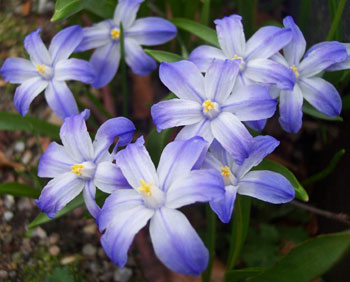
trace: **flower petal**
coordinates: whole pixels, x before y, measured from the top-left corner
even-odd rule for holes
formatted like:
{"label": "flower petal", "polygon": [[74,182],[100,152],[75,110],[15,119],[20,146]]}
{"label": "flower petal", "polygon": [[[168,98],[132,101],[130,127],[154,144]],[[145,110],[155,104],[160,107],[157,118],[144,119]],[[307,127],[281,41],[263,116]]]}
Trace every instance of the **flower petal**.
{"label": "flower petal", "polygon": [[209,151],[206,155],[202,168],[213,168],[219,171],[222,169],[220,168],[224,166],[228,166],[230,167],[232,162],[234,162],[233,158],[232,157],[220,144],[217,140],[214,140],[210,147],[209,146]]}
{"label": "flower petal", "polygon": [[9,81],[11,83],[22,83],[29,79],[31,79],[39,76],[33,64],[28,60],[21,58],[10,58],[6,59],[1,68],[0,72],[3,77],[4,77],[5,81]]}
{"label": "flower petal", "polygon": [[255,166],[256,166],[269,154],[274,151],[274,150],[280,143],[279,141],[272,137],[267,135],[265,136],[260,135],[260,136],[255,137],[253,140],[253,146],[251,150],[248,158],[244,160],[243,164],[239,166],[232,166],[233,173],[239,178],[243,177],[243,176]]}
{"label": "flower petal", "polygon": [[57,116],[64,120],[65,118],[73,115],[78,113],[78,108],[76,102],[72,93],[65,82],[63,81],[51,80],[48,85],[45,92],[45,97],[49,105],[53,110]]}
{"label": "flower petal", "polygon": [[95,74],[92,65],[88,62],[84,60],[72,58],[73,59],[63,59],[58,62],[55,67],[55,80],[61,81],[70,80],[75,80],[83,82],[87,84],[93,83],[95,79]]}
{"label": "flower petal", "polygon": [[85,182],[76,175],[71,172],[67,172],[58,176],[53,179],[44,187],[38,200],[34,200],[39,208],[40,208],[42,212],[46,213],[50,218],[54,218],[57,212],[61,210],[64,206],[80,194],[84,187]]}
{"label": "flower petal", "polygon": [[27,52],[30,56],[30,60],[32,61],[34,65],[40,64],[51,65],[51,58],[49,53],[46,47],[40,37],[41,29],[37,29],[37,30],[27,35],[24,41],[24,46]]}
{"label": "flower petal", "polygon": [[223,147],[232,155],[235,160],[237,164],[241,164],[249,155],[250,150],[253,142],[253,138],[245,127],[240,121],[237,117],[230,113],[226,112],[222,112],[218,117],[212,120],[210,126],[212,132],[214,136]]}
{"label": "flower petal", "polygon": [[230,220],[233,212],[236,197],[237,193],[237,187],[230,185],[229,185],[225,187],[226,189],[224,197],[219,198],[221,199],[211,201],[210,204],[211,209],[214,211],[223,223],[229,223]]}
{"label": "flower petal", "polygon": [[202,112],[202,106],[197,102],[189,100],[179,99],[170,99],[172,100],[163,101],[159,102],[151,107],[151,113],[153,121],[157,128],[158,133],[159,132],[164,129],[197,123],[204,119]]}
{"label": "flower petal", "polygon": [[85,122],[84,116],[84,112],[66,118],[60,130],[60,137],[62,141],[64,148],[69,156],[73,159],[78,163],[81,163],[85,161],[92,161],[94,153],[93,147]]}
{"label": "flower petal", "polygon": [[303,114],[302,110],[303,100],[303,94],[297,83],[294,87],[293,91],[281,91],[280,96],[280,103],[279,108],[280,116],[279,121],[283,129],[288,132],[293,133],[297,133],[300,129],[302,125],[302,118]]}
{"label": "flower petal", "polygon": [[299,66],[299,72],[300,76],[305,77],[311,77],[319,73],[335,63],[341,62],[347,59],[348,55],[347,54],[346,49],[343,44],[335,41],[329,42],[324,42],[317,44],[313,46],[308,50]]}
{"label": "flower petal", "polygon": [[184,126],[176,136],[176,140],[186,140],[196,136],[199,136],[205,139],[208,143],[209,144],[211,144],[214,138],[214,137],[211,131],[210,125],[210,121],[206,120],[202,120],[204,121],[195,124]]}
{"label": "flower petal", "polygon": [[96,187],[93,181],[89,180],[91,181],[89,181],[85,183],[85,187],[83,191],[83,195],[86,206],[90,214],[95,218],[96,218],[100,210],[100,208],[97,204],[95,200],[96,191]]}
{"label": "flower petal", "polygon": [[123,27],[126,29],[132,25],[134,23],[136,16],[138,10],[140,5],[144,0],[119,0],[115,10],[113,20],[115,24],[119,26],[120,22],[124,23],[123,24]]}
{"label": "flower petal", "polygon": [[297,25],[295,23],[292,17],[288,16],[284,18],[283,23],[285,27],[290,29],[292,32],[292,39],[289,44],[286,45],[283,50],[283,53],[290,66],[294,65],[298,66],[300,61],[305,53],[306,43],[305,39],[301,31]]}
{"label": "flower petal", "polygon": [[140,188],[140,183],[141,179],[148,183],[150,182],[157,187],[159,187],[159,183],[157,173],[149,154],[146,149],[144,145],[144,141],[143,137],[139,137],[135,143],[131,143],[124,149],[118,152],[115,157],[117,165],[119,166],[128,182],[134,189]]}
{"label": "flower petal", "polygon": [[241,23],[242,17],[238,15],[231,15],[231,16],[220,19],[215,20],[214,22],[216,25],[216,29],[220,46],[227,59],[233,59],[234,55],[243,56],[245,52],[246,42],[242,22]]}
{"label": "flower petal", "polygon": [[218,61],[214,60],[209,67],[205,76],[204,80],[205,86],[205,90],[206,98],[210,99],[221,104],[225,101],[232,91],[239,70],[237,62],[232,60]]}
{"label": "flower petal", "polygon": [[301,79],[299,85],[303,95],[306,100],[317,109],[324,114],[330,117],[335,117],[339,115],[341,111],[342,105],[342,101],[338,92],[336,88],[332,84],[321,78],[315,77],[311,78],[305,78]]}
{"label": "flower petal", "polygon": [[116,73],[119,65],[120,59],[120,44],[112,43],[97,48],[94,52],[90,59],[90,62],[95,72],[96,78],[92,86],[96,88],[100,88],[106,85],[112,80]]}
{"label": "flower petal", "polygon": [[66,172],[71,172],[71,166],[74,165],[74,161],[66,152],[63,146],[58,144],[55,142],[51,142],[49,146],[45,152],[40,158],[38,168],[38,176],[43,177],[52,178],[57,176]]}
{"label": "flower petal", "polygon": [[122,189],[131,188],[126,179],[122,173],[121,169],[115,164],[110,162],[102,162],[97,165],[96,172],[94,178],[94,182],[97,187],[102,191],[106,193],[111,193],[117,190],[118,189]]}
{"label": "flower petal", "polygon": [[125,60],[128,65],[132,70],[135,74],[142,76],[148,75],[151,72],[157,68],[157,64],[155,60],[153,58],[146,54],[137,41],[131,38],[125,38],[125,54],[126,52]]}
{"label": "flower petal", "polygon": [[83,38],[79,45],[78,46],[75,51],[78,52],[88,50],[95,48],[101,47],[110,43],[111,38],[110,37],[110,31],[111,27],[110,20],[106,20],[93,25],[94,26],[83,28]]}
{"label": "flower petal", "polygon": [[350,43],[342,43],[346,49],[347,51],[348,56],[346,60],[340,62],[332,65],[325,70],[328,71],[336,71],[341,70],[350,69]]}
{"label": "flower petal", "polygon": [[271,171],[264,170],[260,171],[252,171],[247,174],[240,180],[239,185],[238,193],[242,195],[250,196],[266,202],[277,204],[284,203],[288,202],[294,199],[295,193],[293,188],[289,181],[282,175]]}
{"label": "flower petal", "polygon": [[163,208],[158,210],[157,210],[151,220],[150,227],[150,233],[153,246],[157,256],[167,267],[176,272],[184,274],[199,275],[207,267],[209,256],[208,251],[204,245],[200,238],[187,219],[181,212],[171,209]]}
{"label": "flower petal", "polygon": [[125,36],[129,38],[129,37],[135,39],[139,45],[146,45],[150,46],[162,44],[172,39],[176,36],[177,30],[175,26],[169,21],[159,17],[147,17],[145,18],[137,19],[131,27],[125,31]]}
{"label": "flower petal", "polygon": [[269,87],[264,85],[256,84],[252,84],[236,90],[225,102],[221,109],[225,111],[233,113],[239,120],[244,121],[253,121],[267,118],[271,117],[274,113],[277,105],[277,100],[272,98],[269,93]]}
{"label": "flower petal", "polygon": [[261,28],[247,41],[246,50],[246,54],[245,59],[253,60],[254,59],[266,59],[270,57],[276,53],[284,47],[291,41],[292,37],[292,33],[291,29],[275,27],[276,26],[267,26]]}
{"label": "flower petal", "polygon": [[189,100],[195,101],[201,103],[205,100],[204,79],[200,71],[195,64],[189,61],[183,60],[176,62],[172,63],[168,63],[162,62],[159,69],[159,75],[160,79],[165,86],[172,92],[176,94],[180,99]]}
{"label": "flower petal", "polygon": [[226,58],[222,51],[222,50],[219,49],[215,47],[204,45],[203,45],[194,49],[190,54],[188,59],[194,63],[198,68],[201,72],[206,72],[214,59],[218,61],[220,61],[218,60],[224,61]]}
{"label": "flower petal", "polygon": [[141,195],[132,189],[117,190],[107,198],[97,218],[97,222],[99,229],[103,234],[101,238],[101,243],[107,255],[113,262],[121,267],[124,267],[127,261],[127,252],[137,232],[146,225],[148,220],[153,216],[154,211],[145,207],[142,200]]}
{"label": "flower petal", "polygon": [[295,83],[295,76],[293,70],[283,65],[273,61],[269,59],[255,59],[249,61],[246,66],[244,73],[245,76],[255,82],[271,84],[275,85],[279,88],[285,90],[292,90]]}
{"label": "flower petal", "polygon": [[166,202],[165,206],[169,208],[176,209],[197,202],[207,202],[221,198],[222,198],[225,192],[223,179],[221,175],[217,170],[213,169],[202,169],[192,171],[184,177],[179,177],[171,184],[169,189],[167,193]]}
{"label": "flower petal", "polygon": [[29,107],[31,103],[37,95],[38,95],[48,86],[48,82],[40,77],[34,77],[24,82],[19,86],[16,89],[14,97],[14,103],[17,110],[22,116],[26,115],[28,111]]}
{"label": "flower petal", "polygon": [[116,138],[118,137],[118,146],[124,146],[131,142],[133,134],[134,134],[135,128],[134,124],[128,119],[123,117],[118,117],[110,119],[103,123],[97,131],[93,145],[95,154],[94,161],[98,162],[103,155],[105,151],[107,151]]}
{"label": "flower petal", "polygon": [[268,119],[260,119],[262,120],[246,121],[245,120],[245,124],[252,129],[256,131],[262,131],[264,128],[266,124],[267,120]]}
{"label": "flower petal", "polygon": [[83,34],[82,27],[78,25],[73,25],[75,26],[70,26],[62,30],[55,35],[52,40],[49,48],[49,52],[51,56],[53,65],[54,64],[61,60],[67,59],[73,52],[82,40],[83,38]]}
{"label": "flower petal", "polygon": [[202,138],[197,136],[187,140],[183,141],[177,140],[168,144],[164,149],[161,156],[157,171],[162,190],[167,191],[170,187],[178,178],[182,178],[192,170],[197,163],[203,161],[208,148],[208,143]]}

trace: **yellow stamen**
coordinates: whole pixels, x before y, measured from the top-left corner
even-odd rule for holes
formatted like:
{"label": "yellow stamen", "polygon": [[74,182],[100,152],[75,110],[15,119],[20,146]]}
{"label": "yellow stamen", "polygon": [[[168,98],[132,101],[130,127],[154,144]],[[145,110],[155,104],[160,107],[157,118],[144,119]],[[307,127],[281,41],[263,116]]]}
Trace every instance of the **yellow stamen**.
{"label": "yellow stamen", "polygon": [[38,64],[36,67],[37,71],[41,73],[44,73],[45,71],[45,65],[41,64]]}
{"label": "yellow stamen", "polygon": [[152,184],[150,181],[148,184],[143,180],[145,179],[141,179],[140,182],[141,182],[141,186],[137,189],[138,191],[143,192],[148,196],[152,195],[151,194],[151,188]]}
{"label": "yellow stamen", "polygon": [[238,54],[235,54],[232,59],[233,60],[240,59],[241,61],[242,62],[243,62],[243,58],[242,57],[237,55]]}
{"label": "yellow stamen", "polygon": [[292,66],[291,67],[291,68],[294,72],[296,77],[300,76],[299,75],[298,68],[294,65]]}
{"label": "yellow stamen", "polygon": [[223,166],[225,167],[221,167],[221,175],[225,177],[229,177],[231,174],[230,170],[228,166]]}
{"label": "yellow stamen", "polygon": [[214,103],[210,101],[212,100],[209,99],[205,101],[204,101],[202,105],[203,109],[204,107],[204,112],[206,112],[206,113],[213,109],[214,107]]}
{"label": "yellow stamen", "polygon": [[116,39],[120,37],[120,31],[116,28],[115,28],[111,30],[110,34],[112,39]]}
{"label": "yellow stamen", "polygon": [[76,164],[72,166],[72,172],[78,175],[79,176],[81,176],[81,170],[83,167],[83,165],[81,164]]}

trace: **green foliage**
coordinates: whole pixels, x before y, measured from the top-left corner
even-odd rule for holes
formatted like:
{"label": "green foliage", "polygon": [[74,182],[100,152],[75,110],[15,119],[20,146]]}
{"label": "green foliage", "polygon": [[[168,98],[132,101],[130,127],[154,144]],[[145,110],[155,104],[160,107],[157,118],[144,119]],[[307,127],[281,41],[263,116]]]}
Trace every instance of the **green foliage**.
{"label": "green foliage", "polygon": [[47,276],[45,280],[45,282],[63,282],[61,281],[68,282],[74,282],[74,278],[73,275],[71,275],[66,267],[56,267],[51,275]]}
{"label": "green foliage", "polygon": [[12,195],[18,197],[25,197],[34,198],[34,199],[38,198],[40,194],[40,190],[35,189],[28,185],[15,182],[8,182],[0,184],[0,195],[3,194],[7,194]]}
{"label": "green foliage", "polygon": [[266,269],[263,267],[250,267],[252,268],[248,268],[233,270],[228,271],[226,275],[227,275],[227,281],[233,282],[242,281],[247,278],[254,276],[262,272],[262,271]]}
{"label": "green foliage", "polygon": [[145,52],[152,57],[158,62],[160,63],[163,62],[169,62],[167,63],[176,62],[182,60],[184,60],[185,59],[181,56],[177,54],[165,51],[153,50],[148,49],[144,49]]}
{"label": "green foliage", "polygon": [[338,30],[341,31],[341,27],[339,27],[340,22],[342,14],[344,10],[346,2],[346,0],[339,0],[338,3],[337,7],[335,9],[335,2],[331,0],[329,0],[332,20],[331,28],[330,29],[326,39],[328,41],[336,39],[341,40],[341,38],[337,38],[335,37],[340,37],[339,33],[337,33]]}
{"label": "green foliage", "polygon": [[350,247],[350,231],[323,235],[307,241],[299,245],[291,251],[277,263],[253,278],[246,280],[252,282],[263,282],[267,281],[272,282],[308,282],[324,273],[334,265]]}
{"label": "green foliage", "polygon": [[164,148],[168,143],[170,138],[171,133],[171,129],[166,129],[161,131],[160,133],[155,130],[157,129],[152,129],[148,135],[146,141],[146,147],[152,159],[153,163],[157,166],[160,159],[161,154]]}
{"label": "green foliage", "polygon": [[302,109],[304,113],[319,119],[327,120],[332,121],[343,121],[342,117],[338,116],[338,117],[331,118],[333,117],[329,117],[320,112],[310,104],[306,101],[303,102],[303,107]]}
{"label": "green foliage", "polygon": [[51,137],[55,140],[59,140],[59,128],[58,126],[37,118],[30,116],[26,116],[24,117],[18,114],[6,112],[0,112],[0,130],[8,130],[12,131],[15,130],[21,130],[31,132],[35,134],[43,135]]}
{"label": "green foliage", "polygon": [[304,201],[308,201],[309,197],[307,193],[303,187],[299,182],[292,172],[287,168],[273,161],[268,159],[264,159],[259,165],[254,168],[256,170],[268,170],[276,172],[281,174],[287,178],[289,180],[293,187],[295,191],[295,197],[300,200]]}

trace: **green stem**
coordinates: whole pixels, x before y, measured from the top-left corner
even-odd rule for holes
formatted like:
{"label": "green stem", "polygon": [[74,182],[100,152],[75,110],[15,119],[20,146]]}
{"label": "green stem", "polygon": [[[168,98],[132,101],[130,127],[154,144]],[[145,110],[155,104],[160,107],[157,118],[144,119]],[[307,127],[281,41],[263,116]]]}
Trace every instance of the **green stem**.
{"label": "green stem", "polygon": [[123,25],[121,21],[120,24],[120,41],[121,63],[122,80],[122,84],[123,104],[123,112],[122,110],[123,116],[127,117],[128,115],[128,97],[127,92],[128,94],[127,85],[127,76],[125,60],[125,53],[124,34]]}
{"label": "green stem", "polygon": [[204,25],[208,25],[209,21],[210,9],[210,0],[204,0],[203,6],[202,7],[200,19],[200,23]]}
{"label": "green stem", "polygon": [[328,41],[333,40],[338,28],[338,26],[340,22],[343,11],[345,6],[346,0],[340,0],[337,8],[336,11],[334,18],[332,22],[331,27],[326,39]]}
{"label": "green stem", "polygon": [[101,113],[105,115],[105,117],[109,119],[113,117],[112,116],[105,108],[99,100],[88,90],[86,90],[87,97],[89,98],[89,99]]}
{"label": "green stem", "polygon": [[212,269],[214,259],[215,251],[216,231],[216,216],[214,212],[213,212],[210,207],[208,203],[206,206],[207,223],[206,242],[206,243],[209,250],[209,261],[207,269],[203,272],[202,277],[202,281],[205,282],[209,282],[210,280]]}

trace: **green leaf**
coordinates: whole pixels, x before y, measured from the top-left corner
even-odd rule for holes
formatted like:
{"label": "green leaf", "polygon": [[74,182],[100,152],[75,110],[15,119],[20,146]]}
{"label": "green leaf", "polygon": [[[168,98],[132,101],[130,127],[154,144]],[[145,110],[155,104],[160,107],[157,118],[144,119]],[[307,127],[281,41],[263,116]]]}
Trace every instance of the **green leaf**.
{"label": "green leaf", "polygon": [[242,281],[242,280],[250,277],[255,276],[260,273],[266,269],[265,267],[250,267],[252,268],[247,268],[234,270],[230,270],[226,273],[227,281],[234,282],[238,281]]}
{"label": "green leaf", "polygon": [[0,184],[0,194],[7,194],[12,195],[18,197],[27,197],[34,198],[34,199],[38,198],[40,194],[40,190],[32,188],[32,187],[28,185],[15,182],[8,182]]}
{"label": "green leaf", "polygon": [[164,148],[167,144],[169,140],[171,132],[171,129],[166,129],[161,131],[160,133],[155,130],[157,129],[152,129],[148,135],[146,141],[146,147],[152,159],[153,163],[157,166],[162,152]]}
{"label": "green leaf", "polygon": [[248,38],[253,34],[254,30],[255,21],[257,9],[257,0],[237,0],[238,8],[238,12],[242,17],[242,22],[244,27],[244,31],[246,36],[246,38]]}
{"label": "green leaf", "polygon": [[[241,250],[246,239],[249,225],[250,215],[251,199],[245,196],[237,194],[235,202],[233,218],[232,229],[230,237],[230,247],[228,257],[227,269],[230,270],[234,267],[240,254]],[[226,276],[224,281],[230,281]]]}
{"label": "green leaf", "polygon": [[293,187],[295,191],[295,197],[300,200],[307,202],[309,199],[309,197],[307,193],[303,187],[299,182],[293,173],[287,168],[281,165],[280,164],[268,159],[264,159],[259,165],[254,168],[254,170],[268,170],[276,172],[281,174],[287,178],[289,180]]}
{"label": "green leaf", "polygon": [[323,179],[333,172],[336,166],[340,159],[345,153],[345,149],[343,149],[339,151],[334,155],[329,164],[325,169],[318,173],[314,175],[303,181],[303,185],[307,186],[308,185],[317,181],[319,181]]}
{"label": "green leaf", "polygon": [[199,38],[203,40],[216,47],[220,48],[219,43],[217,37],[216,31],[213,29],[199,23],[188,19],[180,18],[174,18],[170,20],[173,24],[179,28],[187,31],[195,35]]}
{"label": "green leaf", "polygon": [[339,22],[340,24],[341,19],[345,6],[346,0],[339,0],[338,3],[338,5],[335,11],[335,13],[332,22],[331,27],[326,39],[328,41],[336,39],[334,38],[339,27]]}
{"label": "green leaf", "polygon": [[51,21],[55,21],[67,18],[72,15],[80,11],[84,8],[84,1],[82,0],[57,0],[56,2],[54,14],[52,18],[51,17]]}
{"label": "green leaf", "polygon": [[68,282],[73,282],[75,281],[73,275],[69,273],[67,267],[56,267],[51,275],[47,276],[45,280],[45,282],[63,282],[61,281]]}
{"label": "green leaf", "polygon": [[144,49],[145,52],[152,57],[158,62],[160,63],[163,62],[168,62],[168,63],[172,62],[176,62],[184,59],[183,57],[177,54],[165,51],[153,50],[148,49]]}
{"label": "green leaf", "polygon": [[200,23],[204,25],[208,25],[210,12],[210,0],[204,0],[203,5],[201,11],[200,19]]}
{"label": "green leaf", "polygon": [[84,8],[89,11],[105,19],[113,18],[114,12],[117,2],[116,0],[98,0],[100,1],[92,0],[84,0]]}
{"label": "green leaf", "polygon": [[350,109],[350,94],[343,96],[342,101],[343,107],[343,111],[349,111]]}
{"label": "green leaf", "polygon": [[349,248],[350,244],[350,231],[346,231],[344,232],[322,235],[310,240],[305,241],[292,250],[277,263],[253,278],[246,280],[252,282],[263,282],[267,281],[272,282],[308,282],[323,274],[331,268],[342,256]]}
{"label": "green leaf", "polygon": [[302,107],[303,112],[309,115],[320,119],[332,121],[343,121],[342,117],[339,116],[334,118],[329,117],[320,112],[311,105],[306,101],[304,101],[303,104],[303,109]]}
{"label": "green leaf", "polygon": [[18,114],[6,112],[0,112],[0,130],[22,130],[32,132],[37,134],[42,135],[48,136],[56,140],[59,140],[59,128],[58,126],[39,119],[31,116],[26,116],[24,117]]}

